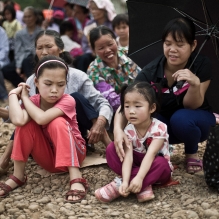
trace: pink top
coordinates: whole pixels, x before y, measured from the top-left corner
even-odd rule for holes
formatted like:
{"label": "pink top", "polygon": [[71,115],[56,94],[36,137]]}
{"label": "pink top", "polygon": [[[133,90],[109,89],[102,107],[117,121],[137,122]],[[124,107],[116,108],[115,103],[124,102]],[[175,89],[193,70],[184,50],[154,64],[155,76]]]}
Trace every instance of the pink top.
{"label": "pink top", "polygon": [[[75,110],[76,104],[74,98],[67,94],[63,94],[63,95],[57,102],[53,107],[59,108],[65,115],[63,116],[70,125],[72,127],[72,131],[75,137],[84,145],[85,145],[85,141],[82,137],[78,127],[78,123],[76,117],[76,108]],[[31,96],[30,99],[36,106],[40,108],[40,95],[38,94]]]}
{"label": "pink top", "polygon": [[171,169],[173,170],[173,167],[170,161],[169,145],[168,138],[169,136],[167,132],[167,125],[155,118],[154,119],[153,117],[152,122],[147,132],[143,138],[139,138],[138,136],[135,128],[134,125],[130,124],[127,125],[124,130],[129,139],[132,141],[133,149],[134,150],[140,153],[145,153],[145,155],[150,144],[153,139],[164,139],[164,141],[163,145],[161,149],[158,153],[166,158],[169,164]]}

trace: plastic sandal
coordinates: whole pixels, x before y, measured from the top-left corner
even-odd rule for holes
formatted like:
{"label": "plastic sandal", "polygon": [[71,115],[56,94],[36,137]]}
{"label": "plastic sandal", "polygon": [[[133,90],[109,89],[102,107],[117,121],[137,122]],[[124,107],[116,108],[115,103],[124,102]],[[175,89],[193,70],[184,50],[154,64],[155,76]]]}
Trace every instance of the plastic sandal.
{"label": "plastic sandal", "polygon": [[138,202],[143,202],[151,200],[155,198],[152,188],[152,186],[150,185],[147,187],[141,192],[137,194],[136,194]]}
{"label": "plastic sandal", "polygon": [[119,187],[121,183],[121,179],[117,178],[115,178],[112,182],[106,185],[105,186],[100,188],[95,191],[95,196],[99,201],[103,203],[107,203],[112,201],[120,196],[119,189]]}
{"label": "plastic sandal", "polygon": [[0,182],[0,186],[1,190],[3,190],[5,193],[2,195],[0,195],[0,198],[6,198],[4,197],[8,196],[9,192],[10,192],[15,189],[22,186],[26,183],[27,179],[27,177],[28,176],[24,175],[24,181],[19,180],[18,178],[13,175],[11,175],[10,174],[9,179],[12,179],[17,185],[17,187],[13,188],[12,188],[8,185],[4,183]]}
{"label": "plastic sandal", "polygon": [[[191,158],[187,158],[186,161],[186,169],[187,173],[192,174],[199,172],[203,170],[203,165],[202,160],[198,159]],[[194,169],[189,168],[192,166],[195,166],[200,167],[200,168],[196,170]]]}
{"label": "plastic sandal", "polygon": [[[69,190],[65,195],[65,202],[73,203],[77,203],[84,199],[88,191],[89,186],[88,185],[87,180],[83,178],[78,178],[70,181],[70,186],[75,183],[80,183],[84,186],[85,190],[86,191],[76,189],[72,190]],[[66,199],[70,196],[78,196],[79,199],[75,200],[70,200]]]}

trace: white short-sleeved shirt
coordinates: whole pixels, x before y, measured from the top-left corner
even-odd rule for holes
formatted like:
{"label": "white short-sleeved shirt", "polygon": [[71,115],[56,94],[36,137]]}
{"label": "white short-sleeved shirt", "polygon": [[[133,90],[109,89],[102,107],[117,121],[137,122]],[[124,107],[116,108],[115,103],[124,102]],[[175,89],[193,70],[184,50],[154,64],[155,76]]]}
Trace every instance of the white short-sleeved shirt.
{"label": "white short-sleeved shirt", "polygon": [[151,141],[154,139],[164,139],[164,143],[161,149],[158,153],[166,158],[169,164],[171,169],[173,170],[173,167],[170,161],[169,144],[168,138],[169,136],[167,132],[167,125],[155,118],[154,119],[153,117],[152,122],[147,132],[143,138],[139,138],[138,136],[135,128],[134,125],[130,124],[127,125],[124,131],[128,137],[132,142],[134,152],[135,151],[141,153],[147,153],[147,149],[150,145]]}

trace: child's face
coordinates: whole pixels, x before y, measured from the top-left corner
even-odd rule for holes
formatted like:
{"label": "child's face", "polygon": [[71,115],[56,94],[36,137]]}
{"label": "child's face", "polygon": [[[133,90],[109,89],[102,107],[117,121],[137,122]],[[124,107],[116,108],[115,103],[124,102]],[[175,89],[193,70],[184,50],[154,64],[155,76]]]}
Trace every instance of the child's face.
{"label": "child's face", "polygon": [[12,21],[12,15],[10,11],[8,10],[6,10],[4,15],[6,20],[8,21]]}
{"label": "child's face", "polygon": [[41,102],[45,104],[51,104],[53,105],[61,98],[64,93],[66,85],[66,70],[62,68],[57,68],[53,69],[44,69],[42,73],[37,80],[36,78],[35,80],[35,84],[38,89],[41,96]]}
{"label": "child's face", "polygon": [[145,100],[144,96],[137,92],[138,91],[132,91],[134,92],[130,92],[125,95],[124,104],[124,111],[126,119],[132,124],[136,126],[138,126],[145,123],[149,121],[151,117],[151,113],[152,113],[156,110],[155,104],[152,108],[149,106],[149,102]]}
{"label": "child's face", "polygon": [[125,23],[121,23],[115,27],[115,33],[121,38],[127,38],[129,35],[129,26]]}

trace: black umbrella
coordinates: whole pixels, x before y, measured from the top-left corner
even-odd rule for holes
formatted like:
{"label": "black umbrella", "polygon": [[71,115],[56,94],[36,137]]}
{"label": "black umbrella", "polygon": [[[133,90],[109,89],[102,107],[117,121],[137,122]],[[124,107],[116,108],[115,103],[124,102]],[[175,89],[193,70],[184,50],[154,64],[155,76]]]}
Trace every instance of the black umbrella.
{"label": "black umbrella", "polygon": [[196,37],[198,41],[198,47],[196,51],[200,49],[200,53],[206,55],[211,59],[213,67],[213,79],[207,93],[207,97],[215,112],[219,113],[219,72],[219,53],[218,55],[219,44],[218,40],[219,36],[219,11],[218,13],[219,5],[219,0],[206,0],[208,1],[200,0],[137,0],[133,1],[127,0],[130,27],[129,42],[129,56],[141,67],[143,67],[163,52],[161,37],[163,29],[168,22],[172,19],[181,16],[189,17],[196,25]]}

